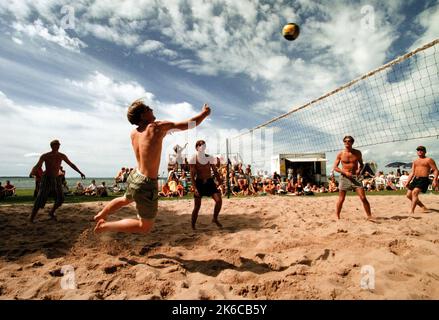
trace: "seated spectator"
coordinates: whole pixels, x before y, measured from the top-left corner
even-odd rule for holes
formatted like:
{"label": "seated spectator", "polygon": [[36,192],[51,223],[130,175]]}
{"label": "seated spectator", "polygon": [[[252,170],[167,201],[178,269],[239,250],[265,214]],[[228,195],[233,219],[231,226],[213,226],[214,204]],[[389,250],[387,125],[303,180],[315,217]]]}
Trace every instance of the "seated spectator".
{"label": "seated spectator", "polygon": [[122,181],[120,182],[126,183],[127,180],[130,173],[130,168],[126,167],[128,168],[125,168],[125,170],[122,175]]}
{"label": "seated spectator", "polygon": [[80,181],[78,181],[76,185],[75,192],[74,190],[74,195],[83,195],[85,191],[84,187]]}
{"label": "seated spectator", "polygon": [[286,194],[287,192],[287,184],[286,182],[282,182],[278,184],[276,188],[277,189],[277,193],[280,194]]}
{"label": "seated spectator", "polygon": [[264,191],[268,194],[274,195],[275,193],[276,186],[275,185],[272,180],[269,180],[268,183],[265,188]]}
{"label": "seated spectator", "polygon": [[317,188],[317,185],[312,185],[311,191],[314,193],[319,193],[319,189],[320,190],[318,186]]}
{"label": "seated spectator", "polygon": [[386,183],[384,176],[384,175],[383,171],[379,171],[377,174],[376,178],[374,179],[375,181],[375,186],[377,191],[383,191],[385,189]]}
{"label": "seated spectator", "polygon": [[337,183],[334,176],[331,176],[329,183],[328,190],[328,192],[332,193],[337,192],[338,192],[338,188]]}
{"label": "seated spectator", "polygon": [[402,175],[399,180],[398,187],[401,189],[406,188],[408,182],[409,174],[408,172],[404,170]]}
{"label": "seated spectator", "polygon": [[295,194],[298,195],[303,195],[303,186],[301,180],[300,180],[296,182],[294,186],[295,190]]}
{"label": "seated spectator", "polygon": [[176,180],[178,179],[177,176],[176,171],[175,169],[171,169],[168,173],[167,183],[168,182],[172,180]]}
{"label": "seated spectator", "polygon": [[5,196],[5,189],[2,185],[0,181],[0,200],[4,198]]}
{"label": "seated spectator", "polygon": [[179,181],[177,185],[177,192],[179,197],[183,197],[186,193],[184,186],[182,185],[180,181]]}
{"label": "seated spectator", "polygon": [[168,186],[170,191],[170,196],[178,196],[177,184],[177,180],[175,180],[173,179],[168,182]]}
{"label": "seated spectator", "polygon": [[11,184],[9,180],[6,180],[6,183],[4,187],[4,195],[7,196],[15,196],[16,194],[16,190],[15,186]]}
{"label": "seated spectator", "polygon": [[276,184],[280,183],[281,179],[281,176],[275,171],[272,178],[274,184]]}
{"label": "seated spectator", "polygon": [[397,189],[395,185],[394,185],[392,180],[390,179],[386,179],[386,185],[385,189],[390,191],[391,190],[395,190]]}
{"label": "seated spectator", "polygon": [[244,179],[244,182],[242,186],[242,190],[241,193],[246,196],[251,195],[255,192],[252,191],[253,187],[250,185],[249,184],[247,179]]}
{"label": "seated spectator", "polygon": [[255,196],[256,195],[263,190],[262,189],[260,186],[260,185],[256,179],[254,179],[252,185]]}
{"label": "seated spectator", "polygon": [[102,182],[101,185],[100,184],[97,188],[96,194],[97,192],[97,196],[102,197],[106,197],[108,196],[108,192],[105,182]]}
{"label": "seated spectator", "polygon": [[183,187],[186,194],[187,192],[188,186],[187,175],[186,177],[186,172],[183,170],[179,179],[179,185],[180,183]]}
{"label": "seated spectator", "polygon": [[122,167],[120,171],[117,174],[115,178],[115,182],[116,184],[118,183],[122,183],[124,179],[125,169],[125,167]]}
{"label": "seated spectator", "polygon": [[217,188],[221,193],[222,196],[225,196],[227,192],[226,187],[224,184],[220,184]]}
{"label": "seated spectator", "polygon": [[161,192],[158,193],[159,196],[165,197],[169,197],[171,194],[170,195],[170,190],[168,184],[166,183],[164,184],[163,184]]}
{"label": "seated spectator", "polygon": [[71,192],[67,184],[67,182],[65,179],[62,183],[62,187],[64,195],[72,194],[71,193]]}
{"label": "seated spectator", "polygon": [[291,193],[295,193],[295,191],[294,184],[292,179],[287,179],[287,192]]}
{"label": "seated spectator", "polygon": [[229,180],[230,188],[231,193],[236,196],[239,191],[240,193],[240,190],[237,179],[235,175],[234,171],[232,171],[229,176]]}
{"label": "seated spectator", "polygon": [[95,180],[94,179],[90,182],[92,183],[85,189],[84,194],[86,195],[93,196],[97,194],[97,188]]}
{"label": "seated spectator", "polygon": [[303,189],[304,196],[305,195],[314,195],[314,191],[313,193],[311,183],[307,183],[307,184]]}
{"label": "seated spectator", "polygon": [[321,185],[319,189],[319,192],[322,193],[327,193],[328,191],[324,185]]}

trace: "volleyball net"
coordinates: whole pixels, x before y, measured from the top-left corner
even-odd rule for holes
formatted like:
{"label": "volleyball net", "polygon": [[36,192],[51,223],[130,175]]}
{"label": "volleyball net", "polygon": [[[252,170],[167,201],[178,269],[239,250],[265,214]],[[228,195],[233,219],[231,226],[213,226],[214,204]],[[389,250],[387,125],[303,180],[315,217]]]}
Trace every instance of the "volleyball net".
{"label": "volleyball net", "polygon": [[346,134],[355,137],[355,148],[399,141],[439,136],[439,38],[429,43],[382,66],[312,101],[229,140],[229,152],[240,154],[244,162],[259,167],[269,163],[272,155],[309,153],[334,151],[342,148],[342,139]]}

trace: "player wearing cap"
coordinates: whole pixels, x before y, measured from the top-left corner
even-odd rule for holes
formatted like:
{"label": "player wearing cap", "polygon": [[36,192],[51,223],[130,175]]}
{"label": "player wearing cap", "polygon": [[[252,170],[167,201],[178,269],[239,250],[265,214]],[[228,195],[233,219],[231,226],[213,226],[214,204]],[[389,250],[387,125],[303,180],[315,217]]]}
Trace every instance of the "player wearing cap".
{"label": "player wearing cap", "polygon": [[414,160],[412,166],[412,170],[407,181],[407,187],[408,191],[406,197],[411,200],[411,209],[410,213],[414,213],[416,205],[420,206],[424,212],[428,211],[427,207],[419,200],[418,196],[420,192],[425,193],[428,189],[430,182],[429,175],[432,170],[434,175],[432,185],[435,189],[437,185],[438,174],[439,172],[434,160],[425,156],[426,154],[426,148],[423,146],[418,146],[417,149],[418,159]]}

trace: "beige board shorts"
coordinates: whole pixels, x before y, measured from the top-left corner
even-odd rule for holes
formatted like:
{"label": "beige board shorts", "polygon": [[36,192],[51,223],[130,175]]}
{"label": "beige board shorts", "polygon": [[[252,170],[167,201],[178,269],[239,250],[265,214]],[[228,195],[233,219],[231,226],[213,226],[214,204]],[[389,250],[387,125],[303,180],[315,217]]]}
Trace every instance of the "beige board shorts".
{"label": "beige board shorts", "polygon": [[347,191],[351,190],[354,191],[358,188],[363,188],[363,184],[362,183],[363,177],[361,176],[352,176],[352,178],[348,178],[343,175],[341,175],[339,181],[339,190],[342,191]]}
{"label": "beige board shorts", "polygon": [[125,195],[126,199],[134,200],[136,204],[136,208],[138,212],[137,217],[140,219],[147,219],[151,220],[155,218],[157,214],[158,210],[158,180],[149,178],[140,173],[137,168],[132,171],[127,180],[127,189]]}

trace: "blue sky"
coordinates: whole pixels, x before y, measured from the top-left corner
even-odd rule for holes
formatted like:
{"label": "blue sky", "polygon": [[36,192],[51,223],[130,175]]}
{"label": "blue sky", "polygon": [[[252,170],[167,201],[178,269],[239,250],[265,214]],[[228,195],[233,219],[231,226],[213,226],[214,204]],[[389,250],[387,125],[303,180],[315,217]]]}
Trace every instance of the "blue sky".
{"label": "blue sky", "polygon": [[[27,175],[41,153],[48,151],[50,139],[61,139],[61,150],[89,176],[113,176],[120,166],[135,166],[135,160],[130,146],[129,133],[132,127],[126,120],[126,106],[141,96],[152,106],[160,119],[179,120],[195,115],[206,101],[213,107],[212,116],[194,133],[177,133],[165,138],[163,161],[175,143],[190,142],[189,151],[197,138],[204,138],[211,147],[246,128],[251,128],[318,97],[351,80],[419,46],[439,37],[439,7],[437,1],[284,1],[157,1],[153,0],[127,1],[89,0],[69,1],[51,0],[43,1],[0,1],[0,118],[3,133],[0,142],[0,176]],[[365,158],[383,164],[396,160],[410,160],[416,156],[414,149],[417,144],[425,144],[433,158],[439,154],[438,139],[424,139],[403,144],[382,145],[364,150]],[[280,33],[282,26],[290,21],[301,25],[301,34],[295,42],[284,41]],[[358,27],[365,17],[364,6],[373,10],[374,31],[366,32]],[[328,159],[332,163],[334,155],[328,153]],[[69,169],[68,175],[77,175]]]}

